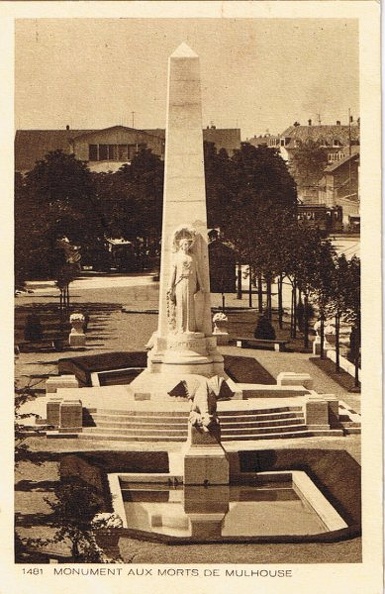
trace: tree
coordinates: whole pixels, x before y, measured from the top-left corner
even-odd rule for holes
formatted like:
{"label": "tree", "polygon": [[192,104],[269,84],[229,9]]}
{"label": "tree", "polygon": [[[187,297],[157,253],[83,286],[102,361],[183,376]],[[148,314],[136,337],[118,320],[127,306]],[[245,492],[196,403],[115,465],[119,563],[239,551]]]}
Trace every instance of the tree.
{"label": "tree", "polygon": [[299,145],[293,152],[290,162],[290,171],[299,187],[311,187],[317,185],[323,175],[323,172],[328,162],[327,153],[321,142],[310,139],[303,141],[298,141]]}
{"label": "tree", "polygon": [[[78,477],[69,477],[61,481],[55,492],[57,500],[53,502],[47,499],[47,502],[51,507],[54,513],[53,523],[57,528],[53,542],[60,542],[67,539],[71,542],[71,554],[75,562],[90,561],[89,556],[97,556],[97,552],[93,546],[94,540],[91,530],[91,522],[93,518],[101,509],[101,501],[96,489]],[[94,562],[99,559],[93,559]]]}
{"label": "tree", "polygon": [[226,151],[222,149],[218,152],[213,143],[204,142],[204,154],[205,180],[207,203],[207,208],[208,228],[214,228],[219,227],[224,233],[228,221],[231,216],[231,206],[237,191],[237,181],[238,177],[235,173],[236,168],[235,164],[229,157]]}
{"label": "tree", "polygon": [[[306,350],[309,346],[308,334],[309,330],[310,301],[312,298],[317,301],[318,297],[325,294],[325,292],[332,283],[334,268],[333,260],[335,252],[330,241],[323,239],[318,229],[298,224],[288,229],[287,240],[288,250],[283,256],[286,275],[291,279],[293,290],[293,312],[292,317],[294,328],[298,320],[298,311],[296,294],[298,290],[301,304],[303,299],[303,324],[304,346]],[[323,307],[320,299],[319,307]]]}
{"label": "tree", "polygon": [[19,386],[15,383],[14,412],[15,451],[15,466],[17,467],[22,461],[31,460],[29,446],[25,442],[27,436],[26,432],[31,430],[31,426],[25,423],[25,419],[39,418],[38,414],[27,412],[23,412],[23,405],[37,397],[32,385],[23,386]]}
{"label": "tree", "polygon": [[89,247],[103,240],[103,230],[100,210],[94,192],[91,175],[85,163],[75,159],[74,155],[65,154],[61,151],[54,151],[46,155],[44,159],[38,161],[33,169],[23,178],[18,178],[15,188],[15,239],[16,265],[23,270],[23,275],[31,277],[56,276],[62,265],[62,256],[56,248],[56,240],[63,235],[75,244]]}
{"label": "tree", "polygon": [[46,219],[46,211],[42,211],[35,198],[26,183],[26,178],[19,174],[16,174],[15,181],[15,194],[14,209],[15,231],[14,247],[15,283],[16,287],[22,287],[26,279],[33,277],[37,278],[42,277],[49,276],[50,270],[51,247],[45,237],[48,230],[49,225]]}
{"label": "tree", "polygon": [[126,239],[133,240],[136,245],[139,257],[145,252],[151,253],[159,249],[162,223],[163,189],[164,166],[162,161],[148,149],[143,149],[133,159],[131,164],[123,166],[116,174],[118,181],[124,185],[126,194],[129,198],[128,204],[130,211],[130,215],[123,218],[124,224],[122,228],[122,234]]}
{"label": "tree", "polygon": [[355,387],[359,387],[360,350],[361,340],[361,269],[360,260],[357,256],[353,256],[347,263],[346,276],[342,289],[343,293],[344,313],[344,319],[352,324],[351,345],[351,353],[355,367]]}
{"label": "tree", "polygon": [[335,323],[335,336],[336,364],[335,362],[336,373],[340,373],[340,344],[339,340],[340,330],[340,323],[342,319],[344,319],[348,312],[346,304],[347,304],[347,294],[350,284],[349,263],[344,253],[336,257],[334,269],[331,281],[327,295],[326,312],[329,316],[334,317]]}
{"label": "tree", "polygon": [[[263,147],[255,148],[245,142],[232,158],[230,168],[232,180],[229,184],[227,213],[221,229],[226,239],[235,247],[239,261],[250,265],[250,284],[262,275],[265,279],[267,288],[267,315],[271,319],[271,285],[273,280],[281,271],[281,241],[284,241],[286,226],[296,219],[296,190],[294,182],[288,171],[285,163],[274,149]],[[248,226],[245,230],[245,220]]]}
{"label": "tree", "polygon": [[320,357],[324,358],[324,328],[326,313],[328,307],[329,301],[333,299],[333,291],[336,263],[336,253],[330,241],[322,239],[318,260],[313,273],[311,281],[311,285],[312,297],[319,311],[320,323],[320,337],[321,341],[320,350]]}

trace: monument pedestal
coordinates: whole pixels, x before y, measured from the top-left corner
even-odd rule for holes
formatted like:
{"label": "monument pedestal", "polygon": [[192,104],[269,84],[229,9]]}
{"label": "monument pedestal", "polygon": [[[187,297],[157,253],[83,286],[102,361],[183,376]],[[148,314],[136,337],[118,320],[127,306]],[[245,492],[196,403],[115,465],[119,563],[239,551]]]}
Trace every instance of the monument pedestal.
{"label": "monument pedestal", "polygon": [[226,453],[219,440],[212,431],[208,432],[199,431],[189,423],[189,432],[187,441],[182,450],[184,471],[184,485],[225,485],[229,484],[229,464]]}
{"label": "monument pedestal", "polygon": [[148,371],[155,374],[160,373],[198,374],[208,377],[215,375],[225,376],[224,369],[224,360],[222,355],[218,352],[216,338],[213,336],[206,336],[200,332],[192,333],[180,333],[170,334],[166,337],[155,337],[153,349],[148,353]]}

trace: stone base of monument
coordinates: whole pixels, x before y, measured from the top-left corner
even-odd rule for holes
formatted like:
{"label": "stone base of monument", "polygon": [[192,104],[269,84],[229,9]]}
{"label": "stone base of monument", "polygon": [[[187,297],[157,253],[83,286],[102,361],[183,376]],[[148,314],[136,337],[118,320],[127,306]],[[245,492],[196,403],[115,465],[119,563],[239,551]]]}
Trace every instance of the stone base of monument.
{"label": "stone base of monument", "polygon": [[190,373],[202,375],[208,377],[215,375],[224,376],[224,359],[217,349],[217,342],[214,336],[205,336],[199,332],[192,333],[177,333],[164,337],[155,336],[152,341],[153,345],[151,350],[148,354],[148,371],[155,373],[176,373],[183,374]]}
{"label": "stone base of monument", "polygon": [[225,451],[219,441],[219,428],[216,436],[215,431],[205,432],[201,431],[189,424],[189,432],[187,441],[182,448],[184,485],[225,485],[229,484],[229,462]]}

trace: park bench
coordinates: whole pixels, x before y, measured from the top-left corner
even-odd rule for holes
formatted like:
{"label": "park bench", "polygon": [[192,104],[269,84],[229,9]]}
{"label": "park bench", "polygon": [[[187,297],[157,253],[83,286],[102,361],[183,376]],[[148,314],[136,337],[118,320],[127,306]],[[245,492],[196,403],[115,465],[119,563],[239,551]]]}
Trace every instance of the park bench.
{"label": "park bench", "polygon": [[254,347],[267,348],[272,347],[275,351],[280,352],[286,349],[287,340],[271,339],[261,339],[253,337],[235,337],[236,346],[241,348],[250,347]]}
{"label": "park bench", "polygon": [[64,350],[65,346],[65,341],[61,338],[56,339],[54,338],[44,338],[39,341],[28,341],[24,340],[16,342],[14,349],[16,355],[20,353],[43,352],[53,352],[57,351],[60,352]]}

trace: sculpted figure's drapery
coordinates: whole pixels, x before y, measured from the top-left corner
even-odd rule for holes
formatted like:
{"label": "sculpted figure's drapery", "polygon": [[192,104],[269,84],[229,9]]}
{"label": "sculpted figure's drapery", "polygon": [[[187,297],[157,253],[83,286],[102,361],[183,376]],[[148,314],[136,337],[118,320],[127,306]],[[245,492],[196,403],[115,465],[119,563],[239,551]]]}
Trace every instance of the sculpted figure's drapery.
{"label": "sculpted figure's drapery", "polygon": [[175,231],[173,239],[173,245],[175,253],[172,264],[172,268],[170,286],[168,293],[170,303],[169,316],[171,325],[177,333],[193,333],[199,331],[199,314],[197,317],[196,300],[196,293],[206,291],[201,277],[199,261],[193,249],[196,238],[196,231],[192,228],[185,227]]}
{"label": "sculpted figure's drapery", "polygon": [[210,379],[199,376],[183,381],[187,394],[188,398],[191,402],[189,421],[191,425],[204,432],[210,432],[219,428],[219,420],[217,414],[217,395],[215,392],[215,387],[218,389],[219,383],[219,377],[213,378],[217,380],[218,386],[213,385]]}

